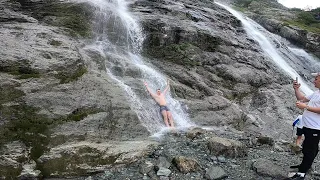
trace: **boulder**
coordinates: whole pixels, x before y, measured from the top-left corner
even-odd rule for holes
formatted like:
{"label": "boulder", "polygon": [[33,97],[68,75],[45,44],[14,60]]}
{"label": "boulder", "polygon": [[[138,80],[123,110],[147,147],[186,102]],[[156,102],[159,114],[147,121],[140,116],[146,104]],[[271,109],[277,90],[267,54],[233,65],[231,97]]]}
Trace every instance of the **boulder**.
{"label": "boulder", "polygon": [[197,171],[200,167],[198,162],[194,159],[181,156],[180,156],[173,158],[173,162],[179,170],[180,172],[185,173],[193,172]]}
{"label": "boulder", "polygon": [[277,165],[273,162],[267,159],[261,158],[259,159],[257,159],[252,165],[253,170],[257,172],[259,175],[264,176],[275,178],[279,179],[284,178],[287,176],[286,171],[281,167]]}
{"label": "boulder", "polygon": [[217,137],[213,137],[209,139],[207,144],[211,154],[218,156],[223,155],[221,156],[232,157],[243,157],[247,155],[247,148],[240,142],[235,140],[224,138]]}

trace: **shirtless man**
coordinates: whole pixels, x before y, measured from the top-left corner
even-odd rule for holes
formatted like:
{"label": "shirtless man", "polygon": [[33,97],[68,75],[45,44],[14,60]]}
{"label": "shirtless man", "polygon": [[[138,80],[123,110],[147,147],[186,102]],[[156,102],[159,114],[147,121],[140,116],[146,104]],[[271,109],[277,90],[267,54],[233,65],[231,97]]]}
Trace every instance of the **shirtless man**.
{"label": "shirtless man", "polygon": [[169,127],[174,127],[174,125],[172,115],[168,107],[165,99],[165,95],[166,93],[169,89],[169,79],[167,82],[167,85],[163,92],[161,93],[160,89],[157,89],[156,94],[152,93],[151,89],[149,88],[147,83],[145,81],[144,83],[147,89],[150,94],[159,105],[160,107],[160,111],[162,115],[166,126]]}

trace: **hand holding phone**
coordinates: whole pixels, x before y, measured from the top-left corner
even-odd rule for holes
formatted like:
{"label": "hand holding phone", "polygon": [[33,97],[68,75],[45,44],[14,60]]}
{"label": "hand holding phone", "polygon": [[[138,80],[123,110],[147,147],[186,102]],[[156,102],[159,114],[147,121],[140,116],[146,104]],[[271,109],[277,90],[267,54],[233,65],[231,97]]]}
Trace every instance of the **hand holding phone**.
{"label": "hand holding phone", "polygon": [[293,88],[297,90],[298,88],[299,90],[300,84],[298,82],[298,77],[296,77],[296,79],[293,84]]}

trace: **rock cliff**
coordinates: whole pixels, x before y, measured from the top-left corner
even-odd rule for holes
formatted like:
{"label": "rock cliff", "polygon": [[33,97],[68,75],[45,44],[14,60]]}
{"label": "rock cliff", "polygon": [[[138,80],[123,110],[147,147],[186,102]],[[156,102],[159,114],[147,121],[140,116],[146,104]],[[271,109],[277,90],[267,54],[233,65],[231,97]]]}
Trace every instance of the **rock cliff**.
{"label": "rock cliff", "polygon": [[[168,178],[172,170],[177,174],[170,177],[178,179],[205,178],[218,179],[224,177],[241,178],[255,161],[256,170],[250,170],[249,176],[254,179],[266,176],[275,178],[284,176],[281,172],[276,174],[268,173],[266,169],[260,169],[263,163],[269,164],[267,153],[275,149],[289,156],[289,151],[286,144],[291,135],[291,121],[300,112],[293,107],[295,101],[290,78],[265,55],[258,43],[246,34],[240,21],[227,11],[211,1],[203,0],[180,0],[176,1],[162,0],[138,0],[129,2],[129,8],[138,19],[145,35],[141,54],[146,62],[171,79],[171,94],[185,106],[192,122],[201,127],[208,127],[208,131],[194,129],[187,133],[179,132],[165,136],[164,141],[156,141],[149,137],[150,133],[141,122],[132,105],[124,89],[106,71],[109,62],[116,62],[84,48],[95,36],[91,28],[95,7],[84,1],[76,3],[50,0],[0,0],[0,37],[2,41],[0,45],[0,100],[1,104],[0,109],[0,178],[39,178],[81,176],[103,172],[105,173],[95,177],[108,179],[143,178]],[[139,72],[119,68],[120,75],[132,80],[138,90],[144,93],[141,77],[136,74]],[[266,135],[276,139],[277,144],[265,145],[256,142],[257,138]],[[223,150],[217,150],[208,144],[221,144]],[[213,164],[230,170],[228,175]],[[241,167],[238,172],[229,167]],[[232,157],[222,153],[226,149]],[[243,156],[248,156],[250,160],[244,160]],[[215,177],[217,170],[221,177]],[[234,151],[235,146],[242,151]],[[276,160],[280,153],[273,156]],[[155,165],[159,159],[161,165]],[[264,159],[256,160],[261,155]],[[183,175],[189,172],[194,174]],[[244,161],[248,163],[241,166]]]}

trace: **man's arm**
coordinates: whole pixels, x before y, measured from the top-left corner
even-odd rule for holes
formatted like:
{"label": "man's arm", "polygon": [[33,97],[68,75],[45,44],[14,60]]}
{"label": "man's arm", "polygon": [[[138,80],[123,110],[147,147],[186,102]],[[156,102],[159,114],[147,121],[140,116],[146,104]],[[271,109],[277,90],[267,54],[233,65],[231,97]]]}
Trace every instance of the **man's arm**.
{"label": "man's arm", "polygon": [[145,85],[147,90],[152,97],[154,98],[155,97],[155,93],[154,95],[151,90],[148,86],[147,82],[144,82],[144,86]]}
{"label": "man's arm", "polygon": [[306,104],[301,102],[297,102],[296,105],[299,109],[305,109],[311,112],[312,112],[320,114],[320,107],[313,107],[309,106]]}
{"label": "man's arm", "polygon": [[299,89],[301,85],[302,84],[298,83],[295,79],[293,82],[293,86],[295,93],[295,95],[297,99],[298,100],[302,102],[309,102],[309,98],[308,100],[305,96]]}
{"label": "man's arm", "polygon": [[163,92],[163,94],[167,94],[165,93],[169,90],[170,86],[169,83],[169,79],[167,79],[167,85]]}

